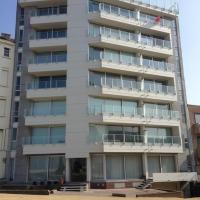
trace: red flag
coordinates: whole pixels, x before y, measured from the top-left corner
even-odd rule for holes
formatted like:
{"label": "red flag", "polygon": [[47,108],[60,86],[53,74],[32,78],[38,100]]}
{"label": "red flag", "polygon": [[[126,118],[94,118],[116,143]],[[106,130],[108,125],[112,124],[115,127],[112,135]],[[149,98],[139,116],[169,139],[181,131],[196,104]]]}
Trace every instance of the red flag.
{"label": "red flag", "polygon": [[158,15],[155,19],[155,23],[159,24],[161,20],[161,17],[159,16]]}

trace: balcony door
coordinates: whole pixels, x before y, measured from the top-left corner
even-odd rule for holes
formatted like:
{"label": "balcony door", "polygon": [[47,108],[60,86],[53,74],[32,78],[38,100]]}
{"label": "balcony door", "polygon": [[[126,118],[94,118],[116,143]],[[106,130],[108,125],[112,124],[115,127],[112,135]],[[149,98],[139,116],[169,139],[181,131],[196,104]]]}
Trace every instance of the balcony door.
{"label": "balcony door", "polygon": [[86,182],[87,170],[87,166],[86,162],[87,163],[85,158],[72,158],[74,159],[70,159],[70,172],[71,182]]}

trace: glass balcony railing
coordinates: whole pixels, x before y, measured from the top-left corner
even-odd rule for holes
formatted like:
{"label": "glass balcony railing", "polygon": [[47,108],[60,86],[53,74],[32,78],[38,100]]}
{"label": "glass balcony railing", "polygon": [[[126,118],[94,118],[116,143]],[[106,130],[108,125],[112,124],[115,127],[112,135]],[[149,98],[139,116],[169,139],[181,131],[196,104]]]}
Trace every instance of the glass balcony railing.
{"label": "glass balcony railing", "polygon": [[100,86],[96,86],[95,84],[90,83],[90,86],[97,87],[107,88],[112,89],[125,90],[132,91],[143,92],[157,94],[172,95],[172,96],[176,95],[176,94],[174,86],[159,85],[151,84],[145,84],[145,88],[142,88],[142,84],[143,83],[134,81],[136,82],[130,81],[131,82],[121,80],[111,79],[113,80],[109,80],[109,82],[105,83],[104,84],[102,80],[102,84]]}
{"label": "glass balcony railing", "polygon": [[148,144],[151,145],[181,145],[181,138],[178,136],[148,136],[147,139]]}
{"label": "glass balcony railing", "polygon": [[[96,1],[90,1],[89,8],[89,12],[97,12],[104,13],[115,16],[123,18],[130,20],[138,21],[142,23],[147,23],[150,25],[158,25],[162,27],[168,27],[168,28],[172,26],[172,22],[166,19],[161,18],[158,23],[156,20],[156,16],[153,16],[141,13],[138,16],[138,13],[136,11],[122,8],[108,4],[95,2]],[[129,2],[133,0],[131,0],[120,0],[122,1]],[[131,3],[138,3],[141,1],[134,1]]]}
{"label": "glass balcony railing", "polygon": [[34,82],[28,85],[28,89],[43,89],[58,88],[65,88],[66,86],[66,80],[55,80],[51,82],[50,81],[46,81]]}
{"label": "glass balcony railing", "polygon": [[89,105],[89,114],[94,115],[104,115],[120,117],[137,117],[150,119],[173,120],[180,120],[180,115],[178,111],[169,110],[151,109],[146,109],[139,107],[132,107],[124,108],[114,105],[98,105],[100,106],[94,105]]}
{"label": "glass balcony railing", "polygon": [[66,15],[67,13],[67,6],[63,5],[64,6],[55,7],[57,6],[53,7],[49,7],[41,8],[36,9],[31,12],[31,16],[34,17],[36,16],[37,17],[49,16],[58,15]]}
{"label": "glass balcony railing", "polygon": [[63,63],[67,62],[67,55],[66,53],[60,54],[52,53],[54,54],[48,54],[44,55],[46,54],[36,56],[32,58],[29,60],[29,64],[44,64]]}
{"label": "glass balcony railing", "polygon": [[110,28],[97,26],[95,25],[90,25],[89,35],[92,37],[100,36],[103,37],[110,39],[121,40],[121,41],[138,43],[139,44],[154,47],[156,47],[168,49],[172,49],[171,42],[167,40],[159,39],[142,35],[141,37],[141,41],[138,39],[140,38],[139,34],[137,34],[133,33]]}
{"label": "glass balcony railing", "polygon": [[27,137],[23,138],[23,144],[26,145],[30,145],[45,144],[64,144],[65,142],[65,135],[61,135],[63,136],[37,136]]}
{"label": "glass balcony railing", "polygon": [[164,62],[160,61],[151,60],[147,59],[143,59],[143,64],[142,64],[144,68],[148,69],[157,70],[170,72],[174,72],[175,68],[174,64]]}
{"label": "glass balcony railing", "polygon": [[142,59],[131,54],[122,52],[118,52],[103,50],[99,52],[92,52],[90,49],[89,56],[89,60],[93,61],[97,61],[97,60],[113,64],[123,65],[138,67],[138,69],[144,70],[145,71],[149,69],[152,70],[164,72],[174,72],[175,70],[175,65],[171,63],[169,63],[162,61],[158,61],[144,58]]}
{"label": "glass balcony railing", "polygon": [[56,39],[67,38],[67,31],[65,30],[59,30],[55,31],[51,30],[49,31],[44,31],[35,33],[31,33],[30,38],[30,40],[45,40]]}
{"label": "glass balcony railing", "polygon": [[181,138],[178,136],[149,136],[141,135],[123,134],[104,134],[102,138],[103,142],[104,143],[108,143],[117,144],[121,143],[128,144],[137,144],[153,146],[162,146],[167,145],[171,146],[173,145],[180,146],[181,144]]}

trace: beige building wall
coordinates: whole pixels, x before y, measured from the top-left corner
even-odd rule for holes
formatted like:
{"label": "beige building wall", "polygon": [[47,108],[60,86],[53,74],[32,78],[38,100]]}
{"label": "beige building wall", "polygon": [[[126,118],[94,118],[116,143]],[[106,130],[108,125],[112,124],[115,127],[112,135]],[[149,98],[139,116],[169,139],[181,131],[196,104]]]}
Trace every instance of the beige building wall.
{"label": "beige building wall", "polygon": [[5,177],[5,170],[6,156],[6,152],[8,148],[8,140],[9,126],[10,116],[11,104],[12,84],[13,75],[14,57],[14,52],[15,46],[14,41],[9,38],[5,38],[0,36],[0,179]]}

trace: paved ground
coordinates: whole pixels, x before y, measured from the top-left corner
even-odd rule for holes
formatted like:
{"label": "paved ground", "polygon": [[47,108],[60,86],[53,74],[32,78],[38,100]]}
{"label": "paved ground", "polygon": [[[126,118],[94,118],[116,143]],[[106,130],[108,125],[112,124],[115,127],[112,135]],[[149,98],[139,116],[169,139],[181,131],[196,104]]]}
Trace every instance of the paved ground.
{"label": "paved ground", "polygon": [[[41,196],[23,195],[14,195],[0,194],[0,200],[122,200],[125,198],[110,197],[98,197],[98,194],[96,197],[92,196],[83,196],[79,194],[80,195],[59,195]],[[143,199],[148,200],[181,200],[177,198],[137,198],[137,200],[143,200]],[[124,199],[127,200],[136,200],[135,198],[126,198]],[[200,200],[200,198],[193,198],[195,199],[190,199],[193,200]]]}

